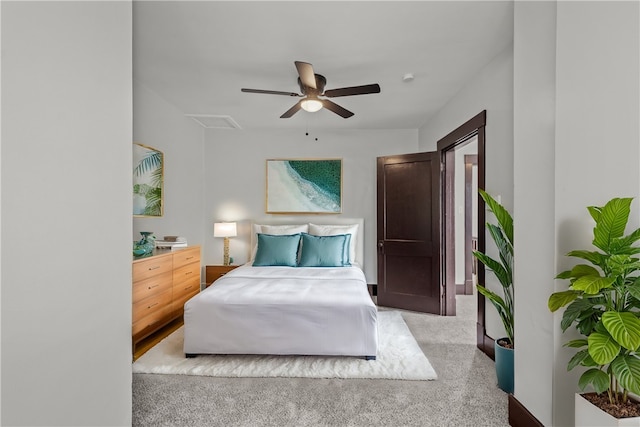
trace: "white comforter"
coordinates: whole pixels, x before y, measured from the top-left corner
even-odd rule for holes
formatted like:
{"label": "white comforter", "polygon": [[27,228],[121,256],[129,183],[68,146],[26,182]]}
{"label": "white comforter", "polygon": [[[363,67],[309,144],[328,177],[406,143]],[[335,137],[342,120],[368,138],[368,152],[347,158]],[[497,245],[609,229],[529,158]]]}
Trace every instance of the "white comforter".
{"label": "white comforter", "polygon": [[256,267],[246,265],[231,271],[185,304],[184,317],[184,352],[192,354],[282,354],[376,356],[377,347],[377,310],[368,293],[365,276],[359,267],[322,268]]}

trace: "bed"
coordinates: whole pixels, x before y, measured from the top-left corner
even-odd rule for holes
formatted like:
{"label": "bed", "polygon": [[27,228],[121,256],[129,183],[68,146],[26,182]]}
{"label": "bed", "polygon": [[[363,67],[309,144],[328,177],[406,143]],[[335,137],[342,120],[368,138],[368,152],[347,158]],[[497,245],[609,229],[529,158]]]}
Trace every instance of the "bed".
{"label": "bed", "polygon": [[341,220],[343,224],[252,224],[252,261],[229,272],[186,303],[184,311],[184,351],[187,358],[202,354],[249,354],[355,356],[375,361],[377,350],[377,309],[368,292],[366,279],[361,267],[363,248],[361,234],[362,220]]}

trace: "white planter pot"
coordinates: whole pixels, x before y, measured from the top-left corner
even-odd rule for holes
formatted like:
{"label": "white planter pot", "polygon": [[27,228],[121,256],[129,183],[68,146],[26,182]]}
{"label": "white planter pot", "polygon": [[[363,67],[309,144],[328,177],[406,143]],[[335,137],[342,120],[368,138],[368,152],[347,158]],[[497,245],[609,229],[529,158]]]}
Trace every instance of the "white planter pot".
{"label": "white planter pot", "polygon": [[592,404],[578,393],[575,393],[575,427],[597,427],[620,426],[640,426],[640,417],[626,418],[618,419],[603,411],[599,408]]}

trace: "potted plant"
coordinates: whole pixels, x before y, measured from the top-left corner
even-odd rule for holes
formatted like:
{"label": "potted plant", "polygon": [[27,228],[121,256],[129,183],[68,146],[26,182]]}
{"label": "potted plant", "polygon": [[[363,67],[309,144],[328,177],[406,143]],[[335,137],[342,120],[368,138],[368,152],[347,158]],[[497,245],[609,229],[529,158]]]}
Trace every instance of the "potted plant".
{"label": "potted plant", "polygon": [[[625,236],[632,198],[614,198],[601,207],[587,207],[588,211],[595,222],[592,245],[598,250],[573,250],[566,255],[585,261],[560,274],[555,278],[569,280],[569,289],[553,293],[548,300],[548,307],[553,312],[566,306],[561,323],[563,333],[572,326],[585,338],[571,340],[564,345],[578,350],[568,363],[568,370],[581,366],[587,368],[578,381],[579,389],[585,391],[589,386],[594,392],[576,395],[576,425],[601,425],[607,417],[613,419],[640,415],[640,406],[630,398],[629,393],[640,394],[640,276],[640,260],[634,256],[640,253],[640,247],[634,245],[640,238],[640,228]],[[611,415],[601,414],[587,415],[584,411],[591,406],[585,399],[592,401]],[[640,420],[633,425],[640,425]]]}
{"label": "potted plant", "polygon": [[495,364],[499,388],[508,393],[513,393],[514,383],[513,353],[514,349],[514,316],[513,293],[513,218],[505,208],[481,188],[479,192],[485,203],[497,220],[497,225],[487,222],[486,226],[498,250],[499,261],[482,252],[474,251],[473,255],[495,275],[502,287],[502,296],[479,284],[476,285],[478,292],[486,297],[495,307],[502,322],[507,336],[495,341]]}

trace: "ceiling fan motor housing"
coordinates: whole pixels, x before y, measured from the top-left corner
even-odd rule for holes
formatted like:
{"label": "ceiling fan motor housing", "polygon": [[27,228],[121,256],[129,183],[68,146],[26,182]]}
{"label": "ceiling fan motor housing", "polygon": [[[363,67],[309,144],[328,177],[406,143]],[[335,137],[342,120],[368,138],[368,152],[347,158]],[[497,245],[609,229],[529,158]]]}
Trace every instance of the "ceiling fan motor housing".
{"label": "ceiling fan motor housing", "polygon": [[308,96],[317,96],[323,94],[326,83],[326,78],[319,74],[314,74],[316,82],[316,89],[304,85],[298,76],[298,83],[302,94]]}

